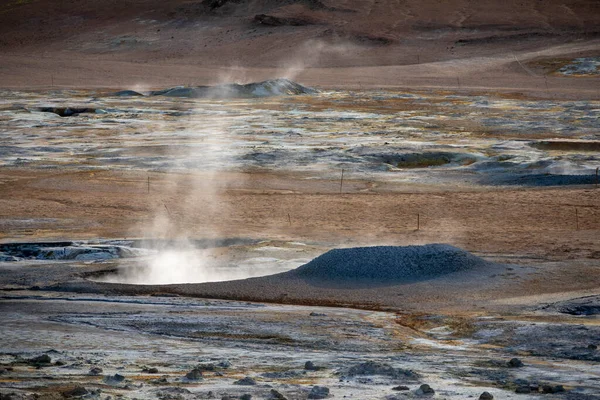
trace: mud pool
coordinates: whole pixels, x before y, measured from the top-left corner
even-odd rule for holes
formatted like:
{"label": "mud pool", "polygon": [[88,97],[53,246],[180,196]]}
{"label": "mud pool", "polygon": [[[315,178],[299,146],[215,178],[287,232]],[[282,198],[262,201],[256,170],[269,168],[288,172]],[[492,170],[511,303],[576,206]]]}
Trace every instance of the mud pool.
{"label": "mud pool", "polygon": [[[600,164],[598,152],[578,151],[577,147],[598,146],[599,101],[527,100],[515,95],[464,95],[442,92],[329,91],[306,96],[219,100],[152,97],[113,97],[110,93],[81,91],[54,91],[43,93],[3,91],[0,105],[0,165],[10,167],[62,168],[164,171],[273,171],[303,173],[307,177],[337,178],[343,168],[347,178],[427,184],[478,185],[558,185],[595,183],[595,170]],[[87,112],[65,116],[43,110],[69,108]],[[553,140],[575,143],[571,146],[539,146]]]}

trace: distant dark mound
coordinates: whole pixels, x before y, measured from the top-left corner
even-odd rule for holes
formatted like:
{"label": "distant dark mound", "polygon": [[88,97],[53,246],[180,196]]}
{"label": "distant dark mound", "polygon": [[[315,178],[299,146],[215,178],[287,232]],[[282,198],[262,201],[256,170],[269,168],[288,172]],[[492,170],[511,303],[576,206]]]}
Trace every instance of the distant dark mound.
{"label": "distant dark mound", "polygon": [[158,91],[152,91],[149,95],[156,96],[180,97],[191,98],[255,98],[276,96],[312,94],[317,93],[317,90],[307,87],[286,79],[275,79],[256,83],[242,84],[229,84],[214,86],[184,87],[176,87]]}
{"label": "distant dark mound", "polygon": [[548,140],[544,141],[539,141],[530,143],[529,145],[537,149],[551,151],[567,151],[590,152],[600,152],[600,141],[584,141],[562,140]]}
{"label": "distant dark mound", "polygon": [[579,298],[558,302],[543,308],[547,310],[552,310],[567,314],[585,316],[600,315],[600,296],[591,296],[587,297]]}
{"label": "distant dark mound", "polygon": [[421,246],[387,246],[365,247],[332,250],[316,258],[310,262],[285,274],[292,277],[328,281],[350,281],[407,282],[428,279],[456,272],[469,270],[487,265],[486,261],[468,252],[452,246],[443,244],[429,244]]}
{"label": "distant dark mound", "polygon": [[65,107],[41,107],[36,110],[43,112],[53,113],[62,117],[76,116],[82,113],[96,113],[96,108],[87,108]]}
{"label": "distant dark mound", "polygon": [[143,96],[143,94],[132,90],[123,90],[112,94],[113,96],[122,97],[136,97]]}

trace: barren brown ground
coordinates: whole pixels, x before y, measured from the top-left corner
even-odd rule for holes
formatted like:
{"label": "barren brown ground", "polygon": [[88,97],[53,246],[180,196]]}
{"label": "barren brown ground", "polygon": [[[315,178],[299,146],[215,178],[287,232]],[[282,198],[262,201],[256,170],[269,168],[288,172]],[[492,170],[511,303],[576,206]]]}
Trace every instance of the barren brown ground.
{"label": "barren brown ground", "polygon": [[[102,285],[95,289],[131,293],[172,292],[196,296],[310,304],[339,305],[416,310],[459,311],[534,305],[554,298],[575,297],[594,292],[600,284],[600,244],[597,239],[600,228],[598,188],[592,187],[538,189],[459,190],[404,186],[358,181],[347,182],[344,194],[339,194],[339,181],[304,180],[300,177],[272,174],[222,174],[216,178],[225,187],[219,197],[219,207],[210,206],[215,196],[195,195],[189,204],[181,201],[191,189],[180,183],[175,194],[169,184],[174,179],[185,182],[186,176],[151,175],[151,191],[147,194],[147,175],[136,173],[17,170],[5,170],[1,173],[0,209],[4,240],[29,240],[138,237],[145,236],[144,226],[152,226],[157,210],[166,206],[175,229],[197,238],[210,236],[254,238],[328,243],[331,247],[377,244],[404,245],[440,242],[449,243],[479,254],[492,261],[517,264],[516,270],[501,268],[419,283],[376,287],[323,287],[320,283],[262,278],[233,282],[152,287]],[[420,217],[420,227],[417,231],[417,213]]]}
{"label": "barren brown ground", "polygon": [[[542,67],[558,59],[598,55],[600,50],[600,6],[595,0],[503,1],[430,1],[286,0],[231,1],[212,9],[204,4],[211,2],[136,0],[100,2],[89,0],[75,2],[27,0],[5,2],[0,8],[0,87],[23,88],[105,87],[142,88],[186,84],[210,84],[233,81],[246,82],[282,76],[320,87],[355,88],[394,87],[439,87],[523,91],[545,96],[550,94],[583,98],[597,98],[600,88],[599,79],[573,79],[552,75]],[[303,20],[302,24],[273,26],[258,23],[254,17],[259,14]]]}

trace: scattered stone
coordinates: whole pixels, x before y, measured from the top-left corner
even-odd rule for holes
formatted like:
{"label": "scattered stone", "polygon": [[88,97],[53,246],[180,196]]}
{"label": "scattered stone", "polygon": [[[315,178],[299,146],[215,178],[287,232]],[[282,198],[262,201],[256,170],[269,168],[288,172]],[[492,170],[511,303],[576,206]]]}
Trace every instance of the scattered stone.
{"label": "scattered stone", "polygon": [[593,344],[589,344],[587,348],[590,350],[596,350],[598,349],[597,345]]}
{"label": "scattered stone", "polygon": [[103,379],[105,383],[113,385],[121,383],[125,380],[125,377],[124,376],[117,373],[117,374],[111,376],[107,376]]}
{"label": "scattered stone", "polygon": [[151,374],[155,374],[159,372],[157,368],[153,367],[151,368],[145,367],[142,369],[142,373],[143,372]]}
{"label": "scattered stone", "polygon": [[323,367],[316,366],[312,361],[307,361],[304,366],[304,369],[310,371],[318,371],[323,369]]}
{"label": "scattered stone", "polygon": [[57,366],[63,366],[67,364],[65,362],[61,360],[56,360],[58,361],[55,361],[54,365]]}
{"label": "scattered stone", "polygon": [[327,314],[314,312],[311,312],[309,315],[309,316],[314,317],[322,317],[327,316]]}
{"label": "scattered stone", "polygon": [[479,400],[493,400],[494,398],[494,396],[488,392],[486,391],[480,395]]}
{"label": "scattered stone", "polygon": [[185,378],[189,380],[193,380],[195,381],[203,379],[202,371],[199,369],[195,368],[186,374]]}
{"label": "scattered stone", "polygon": [[519,368],[524,366],[524,365],[520,359],[516,358],[512,358],[507,364],[509,368]]}
{"label": "scattered stone", "polygon": [[564,392],[566,391],[562,385],[543,385],[542,388],[542,392],[546,394],[552,394]]}
{"label": "scattered stone", "polygon": [[149,381],[149,383],[157,385],[166,384],[168,383],[168,380],[166,376],[163,376],[154,380]]}
{"label": "scattered stone", "polygon": [[406,386],[402,385],[394,387],[393,386],[392,390],[397,391],[405,391],[410,390],[410,388]]}
{"label": "scattered stone", "polygon": [[413,371],[394,368],[390,364],[379,363],[370,361],[353,366],[349,369],[348,374],[349,376],[364,375],[379,375],[390,376],[396,378],[417,378],[420,376]]}
{"label": "scattered stone", "polygon": [[96,366],[90,369],[88,373],[90,375],[100,375],[103,371],[104,370],[100,367]]}
{"label": "scattered stone", "polygon": [[271,389],[270,393],[272,398],[278,400],[288,400],[287,397],[286,397],[278,391],[274,389]]}
{"label": "scattered stone", "polygon": [[256,381],[252,378],[247,376],[247,377],[244,378],[236,381],[233,383],[236,385],[245,385],[247,386],[256,385]]}
{"label": "scattered stone", "polygon": [[308,396],[308,399],[324,399],[328,397],[330,392],[329,388],[321,386],[313,386]]}
{"label": "scattered stone", "polygon": [[229,361],[225,360],[224,361],[220,361],[217,365],[218,367],[223,369],[227,369],[231,367],[231,363]]}
{"label": "scattered stone", "polygon": [[38,366],[47,365],[51,364],[51,357],[46,354],[33,358],[28,361],[30,365]]}
{"label": "scattered stone", "polygon": [[516,388],[515,393],[520,394],[528,394],[532,392],[531,388],[528,386],[520,386]]}
{"label": "scattered stone", "polygon": [[419,395],[431,395],[435,394],[434,388],[433,390],[430,386],[431,385],[426,384],[422,384],[416,391],[416,394]]}
{"label": "scattered stone", "polygon": [[88,394],[88,390],[81,386],[77,386],[73,388],[66,391],[62,392],[63,396],[67,398],[76,397],[80,397],[85,395]]}
{"label": "scattered stone", "polygon": [[207,394],[207,398],[211,399],[215,398],[214,392],[210,391]]}
{"label": "scattered stone", "polygon": [[240,400],[250,400],[252,399],[252,395],[248,394],[245,394],[240,397]]}

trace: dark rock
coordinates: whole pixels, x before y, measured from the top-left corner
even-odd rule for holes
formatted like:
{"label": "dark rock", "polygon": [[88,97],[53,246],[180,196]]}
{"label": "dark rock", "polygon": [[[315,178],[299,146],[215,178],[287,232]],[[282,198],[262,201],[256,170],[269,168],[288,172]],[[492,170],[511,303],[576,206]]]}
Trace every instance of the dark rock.
{"label": "dark rock", "polygon": [[416,392],[417,395],[431,395],[435,394],[435,391],[427,384],[422,384]]}
{"label": "dark rock", "polygon": [[279,26],[301,26],[312,25],[316,22],[307,18],[281,17],[271,15],[263,14],[259,14],[254,16],[254,21],[259,24],[262,25],[274,27]]}
{"label": "dark rock", "polygon": [[591,344],[586,347],[590,350],[596,350],[598,349],[597,345],[593,344]]}
{"label": "dark rock", "polygon": [[528,386],[520,386],[516,388],[515,393],[520,394],[528,394],[532,392],[531,388]]}
{"label": "dark rock", "polygon": [[63,366],[67,364],[65,362],[61,360],[56,360],[58,361],[55,361],[54,365],[57,366]]}
{"label": "dark rock", "polygon": [[323,369],[323,367],[316,366],[312,361],[307,361],[304,366],[304,369],[310,371],[318,371]]}
{"label": "dark rock", "polygon": [[566,391],[562,385],[543,385],[542,388],[542,392],[546,394],[552,394],[564,392]]}
{"label": "dark rock", "polygon": [[117,373],[117,374],[111,376],[107,376],[104,378],[104,382],[110,384],[117,384],[122,383],[125,379],[125,377],[124,376]]}
{"label": "dark rock", "polygon": [[215,398],[214,392],[210,391],[207,394],[207,398],[211,399]]}
{"label": "dark rock", "polygon": [[511,368],[519,368],[524,366],[524,365],[521,360],[520,360],[517,358],[513,358],[506,364]]}
{"label": "dark rock", "polygon": [[308,396],[308,399],[324,399],[328,397],[330,392],[329,388],[321,386],[313,386]]}
{"label": "dark rock", "polygon": [[270,393],[272,398],[278,400],[288,400],[287,397],[286,397],[278,391],[274,389],[271,389]]}
{"label": "dark rock", "polygon": [[397,391],[405,391],[410,390],[410,388],[406,386],[402,385],[394,387],[393,386],[392,390]]}
{"label": "dark rock", "polygon": [[46,354],[33,358],[28,361],[29,364],[36,366],[48,365],[51,364],[51,357]]}
{"label": "dark rock", "polygon": [[256,385],[256,381],[252,378],[250,377],[246,377],[244,378],[243,378],[234,382],[233,384],[238,385],[248,385],[246,386]]}
{"label": "dark rock", "polygon": [[223,369],[227,369],[231,367],[231,363],[229,361],[225,360],[224,361],[220,361],[217,365],[218,367]]}
{"label": "dark rock", "polygon": [[166,376],[164,376],[157,379],[149,381],[149,383],[157,385],[166,384],[168,383],[168,380]]}
{"label": "dark rock", "polygon": [[104,370],[100,367],[95,366],[90,369],[88,373],[90,375],[100,375],[103,371]]}
{"label": "dark rock", "polygon": [[486,391],[480,395],[479,400],[493,400],[494,398],[494,396],[488,392]]}
{"label": "dark rock", "polygon": [[248,394],[245,394],[240,397],[240,400],[250,400],[252,399],[252,395]]}
{"label": "dark rock", "polygon": [[186,374],[185,378],[189,380],[199,380],[203,379],[202,371],[196,368],[195,368]]}
{"label": "dark rock", "polygon": [[145,367],[142,369],[142,373],[143,372],[151,374],[155,374],[159,372],[157,368],[153,367],[151,368]]}
{"label": "dark rock", "polygon": [[327,314],[314,312],[311,312],[309,315],[309,316],[314,317],[322,317],[327,316]]}
{"label": "dark rock", "polygon": [[420,376],[418,374],[410,370],[397,369],[387,364],[368,361],[354,366],[349,369],[348,374],[349,376],[364,375],[379,375],[390,376],[396,378],[417,378]]}
{"label": "dark rock", "polygon": [[63,396],[67,398],[76,397],[80,397],[85,395],[88,394],[88,390],[81,386],[77,386],[73,388],[66,391],[62,392]]}

